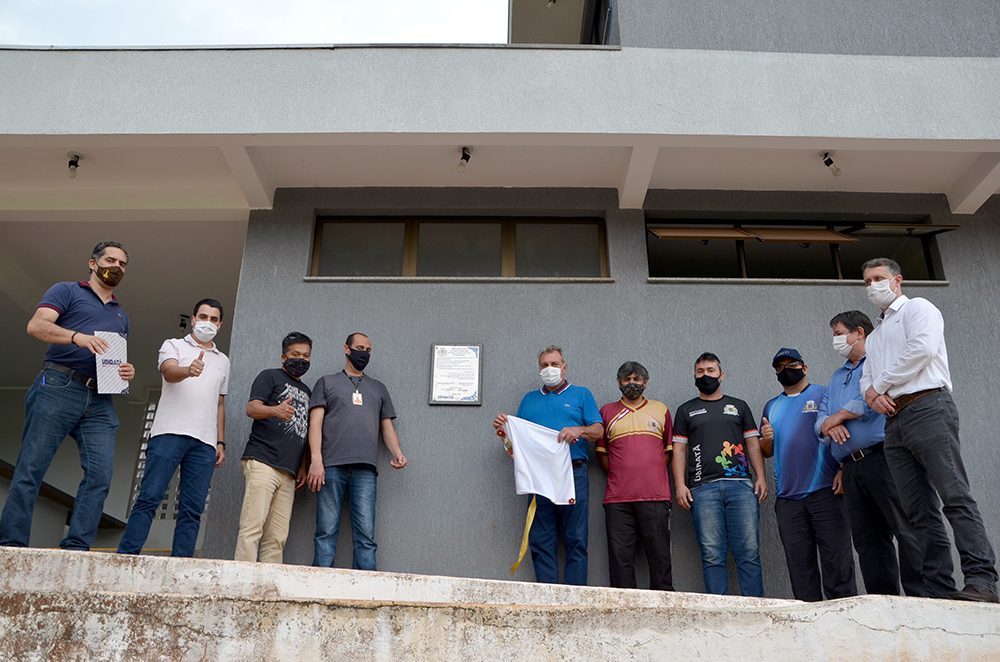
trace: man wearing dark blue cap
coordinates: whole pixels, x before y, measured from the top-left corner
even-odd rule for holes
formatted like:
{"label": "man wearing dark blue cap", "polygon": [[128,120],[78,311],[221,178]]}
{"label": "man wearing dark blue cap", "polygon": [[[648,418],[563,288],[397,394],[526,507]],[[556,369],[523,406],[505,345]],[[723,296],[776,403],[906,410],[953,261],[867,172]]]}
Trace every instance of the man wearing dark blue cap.
{"label": "man wearing dark blue cap", "polygon": [[761,448],[765,457],[773,457],[777,487],[775,509],[781,541],[784,547],[794,598],[806,601],[839,598],[857,595],[849,525],[839,496],[834,495],[839,466],[832,456],[829,446],[822,444],[815,432],[816,417],[827,387],[819,385],[810,385],[806,377],[808,368],[797,349],[781,348],[771,363],[784,392],[765,405],[761,429]]}

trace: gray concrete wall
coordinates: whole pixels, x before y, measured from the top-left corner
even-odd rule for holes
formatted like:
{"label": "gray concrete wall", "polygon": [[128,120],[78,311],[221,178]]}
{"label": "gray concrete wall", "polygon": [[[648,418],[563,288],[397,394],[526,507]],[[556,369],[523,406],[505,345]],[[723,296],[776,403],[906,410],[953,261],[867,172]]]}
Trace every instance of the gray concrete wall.
{"label": "gray concrete wall", "polygon": [[698,2],[686,0],[627,0],[614,3],[621,18],[621,45],[658,48],[876,55],[998,57],[1000,53],[1000,7],[994,0],[899,0],[874,2],[870,0],[713,0]]}
{"label": "gray concrete wall", "polygon": [[[643,212],[618,210],[616,193],[608,190],[478,189],[373,189],[279,189],[273,211],[252,212],[233,323],[232,378],[228,408],[229,461],[216,475],[204,549],[208,557],[232,558],[244,485],[238,460],[250,425],[243,405],[252,380],[260,369],[277,365],[281,337],[293,328],[311,335],[316,343],[307,384],[343,366],[341,346],[349,331],[369,332],[374,346],[369,373],[387,384],[399,415],[396,424],[410,466],[399,472],[389,468],[387,452],[381,453],[377,529],[380,570],[509,579],[523,529],[526,500],[514,494],[511,463],[493,434],[491,421],[498,412],[514,412],[523,393],[538,387],[536,352],[550,342],[566,349],[571,382],[591,388],[599,404],[618,399],[614,373],[623,360],[637,359],[651,370],[649,397],[665,401],[673,409],[694,395],[692,361],[704,350],[722,357],[727,392],[748,401],[757,414],[779,390],[769,360],[780,346],[795,346],[805,355],[815,381],[824,383],[841,361],[831,350],[827,322],[834,313],[854,308],[874,312],[859,281],[838,284],[648,283]],[[306,282],[316,212],[333,214],[598,215],[606,217],[611,283]],[[933,222],[960,222],[963,228],[940,238],[941,258],[950,284],[907,288],[908,294],[930,297],[945,313],[956,399],[963,419],[965,459],[993,541],[1000,542],[1000,491],[990,479],[1000,456],[992,423],[999,405],[994,376],[1000,368],[999,302],[981,294],[995,290],[1000,276],[994,257],[1000,253],[1000,198],[995,197],[975,216],[952,217],[943,196],[654,191],[647,199],[648,212],[896,213],[930,215]],[[483,343],[483,407],[428,406],[429,351],[434,342]],[[680,590],[703,591],[699,557],[689,514],[675,508],[672,525],[675,586]],[[770,497],[763,506],[761,527],[765,585],[768,596],[791,596]],[[602,501],[606,477],[595,461],[591,464],[590,584],[608,584]],[[285,562],[311,563],[315,510],[314,495],[299,493],[296,502]],[[337,566],[351,567],[350,538],[345,524],[339,541]],[[533,579],[530,560],[517,570],[516,579]]]}

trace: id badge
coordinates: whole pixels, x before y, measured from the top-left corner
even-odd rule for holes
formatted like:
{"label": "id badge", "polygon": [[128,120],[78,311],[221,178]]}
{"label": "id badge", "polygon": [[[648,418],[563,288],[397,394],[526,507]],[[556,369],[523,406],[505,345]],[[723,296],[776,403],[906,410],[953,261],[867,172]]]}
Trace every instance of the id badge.
{"label": "id badge", "polygon": [[353,404],[359,406],[363,405],[362,393],[358,392],[354,392],[352,400]]}

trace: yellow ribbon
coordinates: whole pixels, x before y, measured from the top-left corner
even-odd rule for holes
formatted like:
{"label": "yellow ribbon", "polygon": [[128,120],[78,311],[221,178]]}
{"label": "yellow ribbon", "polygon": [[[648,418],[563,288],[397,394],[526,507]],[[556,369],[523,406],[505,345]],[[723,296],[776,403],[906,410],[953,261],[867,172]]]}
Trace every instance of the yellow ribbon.
{"label": "yellow ribbon", "polygon": [[512,576],[525,557],[528,548],[529,532],[532,525],[536,510],[536,495],[532,495],[532,499],[527,512],[526,522],[522,541],[517,562],[511,568]]}

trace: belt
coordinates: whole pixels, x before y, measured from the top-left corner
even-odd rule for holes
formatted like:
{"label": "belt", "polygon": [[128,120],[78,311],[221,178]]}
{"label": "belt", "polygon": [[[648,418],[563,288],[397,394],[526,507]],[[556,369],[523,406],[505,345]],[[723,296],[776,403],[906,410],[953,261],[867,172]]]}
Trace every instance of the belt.
{"label": "belt", "polygon": [[584,460],[576,459],[578,460],[572,460],[572,464],[573,468],[580,468],[586,465],[588,461]]}
{"label": "belt", "polygon": [[908,394],[901,395],[893,399],[896,405],[896,409],[894,412],[887,414],[889,418],[899,413],[903,408],[917,400],[927,395],[941,391],[946,390],[943,386],[938,388],[928,389]]}
{"label": "belt", "polygon": [[876,453],[880,453],[884,451],[884,442],[879,443],[869,447],[853,451],[845,460],[848,458],[854,462],[858,462],[865,457]]}
{"label": "belt", "polygon": [[86,387],[92,390],[97,390],[97,382],[96,378],[88,377],[64,365],[52,362],[43,362],[43,369],[49,369],[68,376],[72,379],[82,384]]}

